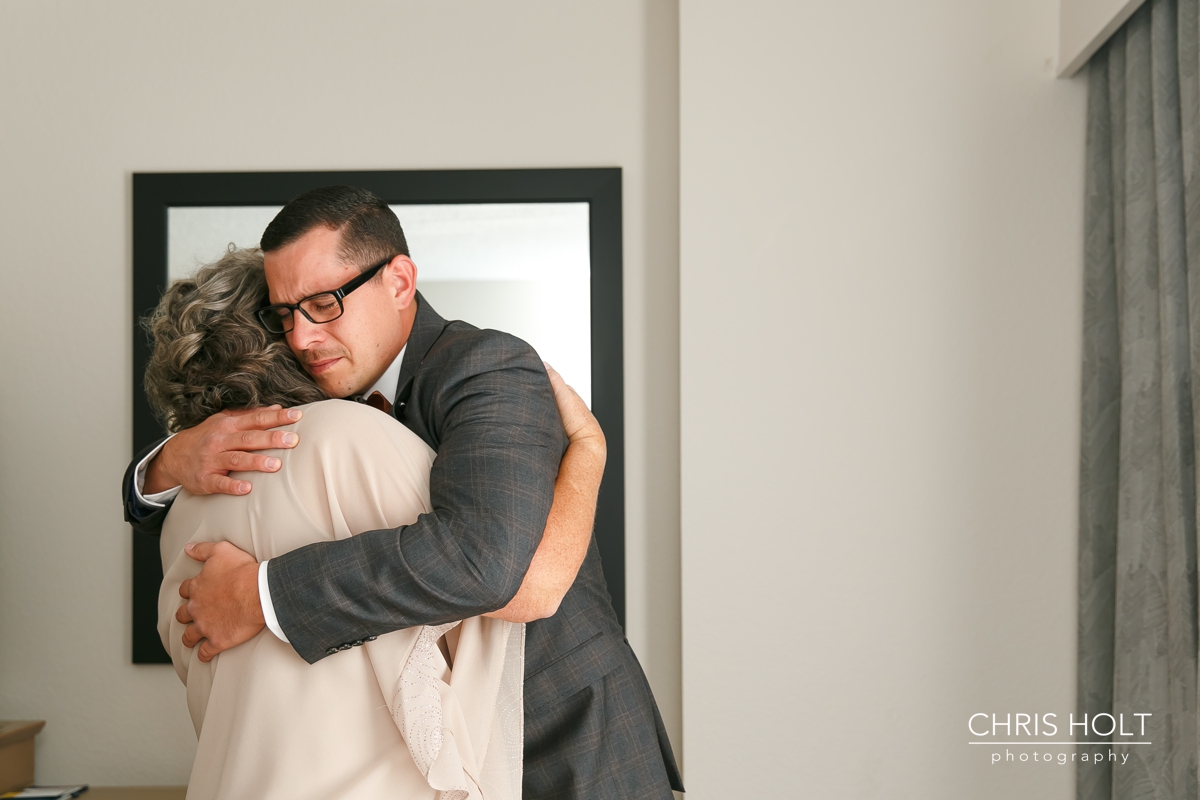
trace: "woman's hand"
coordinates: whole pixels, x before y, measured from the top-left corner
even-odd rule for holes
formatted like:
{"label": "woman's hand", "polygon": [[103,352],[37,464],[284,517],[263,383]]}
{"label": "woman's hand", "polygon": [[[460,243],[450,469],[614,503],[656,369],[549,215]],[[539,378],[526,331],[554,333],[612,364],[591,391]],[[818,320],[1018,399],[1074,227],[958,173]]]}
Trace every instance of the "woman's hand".
{"label": "woman's hand", "polygon": [[579,442],[598,446],[602,455],[606,458],[606,444],[603,432],[598,422],[580,396],[565,382],[560,374],[547,362],[543,362],[551,384],[566,434],[572,444]]}

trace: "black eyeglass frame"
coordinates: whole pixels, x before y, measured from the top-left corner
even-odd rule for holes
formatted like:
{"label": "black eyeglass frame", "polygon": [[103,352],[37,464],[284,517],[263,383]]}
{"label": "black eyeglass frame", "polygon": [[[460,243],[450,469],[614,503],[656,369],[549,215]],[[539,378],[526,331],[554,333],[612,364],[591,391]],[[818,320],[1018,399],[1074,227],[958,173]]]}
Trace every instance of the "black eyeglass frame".
{"label": "black eyeglass frame", "polygon": [[[272,304],[259,309],[256,314],[260,322],[267,331],[274,334],[283,334],[289,332],[292,328],[282,327],[276,331],[267,320],[280,320],[281,327],[287,319],[293,319],[296,311],[300,311],[312,324],[325,324],[340,318],[345,312],[343,299],[349,294],[372,279],[381,269],[391,263],[397,256],[393,255],[366,270],[336,289],[316,293],[306,297],[294,304]],[[337,315],[329,319],[317,321],[303,307],[304,303],[326,295],[332,295],[338,303],[339,311]],[[281,313],[282,309],[292,312],[288,317],[283,317]]]}

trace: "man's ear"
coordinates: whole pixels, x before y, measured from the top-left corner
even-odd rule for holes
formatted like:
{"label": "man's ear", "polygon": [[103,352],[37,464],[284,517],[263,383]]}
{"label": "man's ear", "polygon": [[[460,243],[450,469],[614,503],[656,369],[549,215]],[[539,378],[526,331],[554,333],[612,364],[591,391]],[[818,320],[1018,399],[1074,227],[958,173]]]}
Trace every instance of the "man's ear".
{"label": "man's ear", "polygon": [[415,298],[417,269],[415,264],[408,256],[398,255],[382,270],[384,285],[392,295],[398,309],[403,310],[409,307]]}

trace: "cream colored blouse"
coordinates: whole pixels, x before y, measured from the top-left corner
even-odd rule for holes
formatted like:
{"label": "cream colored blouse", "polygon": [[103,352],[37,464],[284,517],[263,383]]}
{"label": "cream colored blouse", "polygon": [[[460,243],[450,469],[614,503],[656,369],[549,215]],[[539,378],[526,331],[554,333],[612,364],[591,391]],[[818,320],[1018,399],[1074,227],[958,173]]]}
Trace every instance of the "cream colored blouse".
{"label": "cream colored blouse", "polygon": [[[161,548],[165,576],[159,596],[159,633],[187,690],[187,701],[199,741],[188,789],[188,800],[226,799],[435,798],[439,800],[514,800],[520,797],[524,626],[482,617],[448,625],[400,630],[309,665],[289,646],[267,631],[203,664],[181,641],[184,626],[175,620],[181,581],[198,574],[201,565],[182,553],[188,541],[228,541],[263,561],[312,542],[349,537],[360,532],[409,524],[430,510],[429,479],[434,453],[424,442],[392,417],[361,404],[334,400],[303,406],[304,418],[288,428],[301,436],[296,449],[271,452],[284,462],[278,473],[246,473],[254,488],[249,496],[179,494],[162,529]],[[437,642],[450,629],[452,670]]]}

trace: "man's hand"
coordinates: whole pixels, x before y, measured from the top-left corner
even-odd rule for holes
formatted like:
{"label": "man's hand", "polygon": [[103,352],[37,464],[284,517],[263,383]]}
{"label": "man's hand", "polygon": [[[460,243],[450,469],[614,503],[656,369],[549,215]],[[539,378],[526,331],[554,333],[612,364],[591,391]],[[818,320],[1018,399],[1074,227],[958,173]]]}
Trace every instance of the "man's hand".
{"label": "man's hand", "polygon": [[208,662],[219,653],[249,640],[265,627],[257,582],[258,564],[254,557],[227,542],[189,544],[185,549],[187,556],[205,563],[197,577],[183,581],[179,589],[179,595],[189,601],[177,610],[176,620],[187,625],[182,641],[186,647],[193,648],[199,643],[198,657],[203,662]]}
{"label": "man's hand", "polygon": [[193,428],[182,430],[167,442],[163,449],[147,466],[143,494],[153,494],[181,485],[193,495],[220,493],[243,495],[251,491],[251,483],[229,477],[230,471],[250,471],[273,472],[280,468],[281,461],[277,458],[256,454],[252,451],[295,447],[299,436],[292,432],[269,430],[299,420],[303,413],[297,409],[283,409],[278,405],[259,409],[219,412]]}

